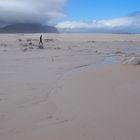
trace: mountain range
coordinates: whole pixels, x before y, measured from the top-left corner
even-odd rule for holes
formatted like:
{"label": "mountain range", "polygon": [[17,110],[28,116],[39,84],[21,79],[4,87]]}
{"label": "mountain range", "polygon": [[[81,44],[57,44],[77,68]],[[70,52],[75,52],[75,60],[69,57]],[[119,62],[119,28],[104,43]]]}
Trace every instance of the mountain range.
{"label": "mountain range", "polygon": [[18,23],[16,24],[8,25],[4,27],[0,28],[0,33],[58,33],[58,32],[57,28],[56,28],[52,26],[43,25],[39,24],[30,24],[22,23]]}

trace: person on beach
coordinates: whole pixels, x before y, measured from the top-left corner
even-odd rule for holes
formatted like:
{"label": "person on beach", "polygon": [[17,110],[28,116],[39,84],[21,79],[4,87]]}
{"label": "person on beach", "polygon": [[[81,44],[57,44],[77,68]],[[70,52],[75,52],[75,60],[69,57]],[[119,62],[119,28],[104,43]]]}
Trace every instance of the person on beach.
{"label": "person on beach", "polygon": [[42,36],[41,34],[39,44],[40,46],[40,44],[43,45]]}

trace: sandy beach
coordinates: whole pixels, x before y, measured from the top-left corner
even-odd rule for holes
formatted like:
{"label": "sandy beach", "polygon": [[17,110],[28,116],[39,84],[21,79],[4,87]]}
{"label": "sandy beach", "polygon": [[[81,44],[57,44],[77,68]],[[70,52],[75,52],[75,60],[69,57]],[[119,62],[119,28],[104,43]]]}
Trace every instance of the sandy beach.
{"label": "sandy beach", "polygon": [[[136,140],[140,139],[140,120],[139,122],[140,114],[140,74],[140,60],[140,35],[132,34],[90,34],[43,34],[43,49],[38,45],[40,34],[0,34],[0,140]],[[132,62],[134,59],[138,63]]]}

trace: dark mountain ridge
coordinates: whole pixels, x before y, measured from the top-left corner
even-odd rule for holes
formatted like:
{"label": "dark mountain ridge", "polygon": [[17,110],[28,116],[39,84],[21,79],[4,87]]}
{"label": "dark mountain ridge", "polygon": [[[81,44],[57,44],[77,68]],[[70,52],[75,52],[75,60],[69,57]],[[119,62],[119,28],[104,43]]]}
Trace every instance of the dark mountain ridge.
{"label": "dark mountain ridge", "polygon": [[44,26],[40,24],[28,24],[22,23],[18,23],[16,24],[8,25],[2,28],[0,28],[0,33],[58,33],[58,32],[57,28],[56,28],[52,26],[48,26],[44,25]]}

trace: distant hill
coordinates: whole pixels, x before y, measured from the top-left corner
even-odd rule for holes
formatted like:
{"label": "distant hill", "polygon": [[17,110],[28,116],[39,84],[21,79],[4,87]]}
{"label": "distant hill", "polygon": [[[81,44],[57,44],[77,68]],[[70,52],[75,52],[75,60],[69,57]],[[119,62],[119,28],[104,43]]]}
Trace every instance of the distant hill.
{"label": "distant hill", "polygon": [[58,31],[55,27],[51,26],[44,26],[40,24],[27,24],[17,23],[19,24],[14,24],[6,26],[2,28],[0,28],[0,33],[58,33]]}

